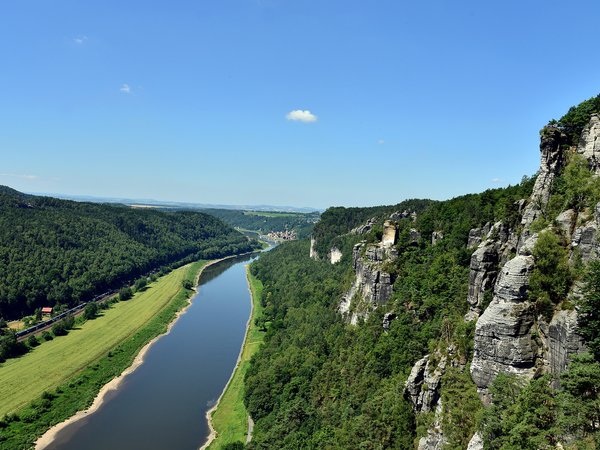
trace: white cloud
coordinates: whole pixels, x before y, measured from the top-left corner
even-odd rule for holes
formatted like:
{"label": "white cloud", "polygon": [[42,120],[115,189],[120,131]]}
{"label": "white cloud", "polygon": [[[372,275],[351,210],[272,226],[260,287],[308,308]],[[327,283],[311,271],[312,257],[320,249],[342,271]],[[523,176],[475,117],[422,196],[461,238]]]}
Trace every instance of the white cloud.
{"label": "white cloud", "polygon": [[502,179],[500,178],[494,178],[490,181],[493,183],[497,184],[502,182]]}
{"label": "white cloud", "polygon": [[130,87],[128,84],[124,83],[120,88],[120,92],[125,94],[129,94],[132,92]]}
{"label": "white cloud", "polygon": [[74,43],[79,44],[77,45],[82,45],[88,40],[87,36],[78,36],[73,39]]}
{"label": "white cloud", "polygon": [[19,178],[29,180],[35,180],[39,178],[39,176],[30,174],[25,174],[5,173],[0,173],[0,176],[5,177],[15,178]]}
{"label": "white cloud", "polygon": [[385,142],[383,139],[379,139],[377,142],[378,145],[382,145],[386,143]]}
{"label": "white cloud", "polygon": [[287,120],[304,122],[305,123],[309,123],[316,122],[318,117],[307,110],[293,110],[286,115]]}

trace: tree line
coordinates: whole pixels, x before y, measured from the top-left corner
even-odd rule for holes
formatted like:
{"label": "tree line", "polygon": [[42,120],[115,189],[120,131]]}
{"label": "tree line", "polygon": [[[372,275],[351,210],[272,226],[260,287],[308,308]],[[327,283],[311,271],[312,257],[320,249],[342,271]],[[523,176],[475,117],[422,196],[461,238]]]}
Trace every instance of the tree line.
{"label": "tree line", "polygon": [[6,187],[0,187],[0,318],[18,318],[43,306],[72,306],[97,294],[119,286],[153,269],[180,261],[214,258],[253,250],[258,245],[218,219],[207,214],[190,211],[167,212],[148,209],[136,209],[118,205],[84,203],[23,194]]}

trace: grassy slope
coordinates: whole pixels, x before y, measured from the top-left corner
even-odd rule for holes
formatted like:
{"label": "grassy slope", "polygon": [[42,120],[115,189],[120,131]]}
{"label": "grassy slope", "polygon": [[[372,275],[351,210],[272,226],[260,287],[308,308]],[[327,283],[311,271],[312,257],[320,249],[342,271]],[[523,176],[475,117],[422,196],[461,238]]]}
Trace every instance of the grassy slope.
{"label": "grassy slope", "polygon": [[[27,448],[49,427],[66,419],[76,412],[89,406],[101,387],[129,366],[140,349],[154,337],[164,332],[178,310],[188,303],[189,292],[182,288],[181,281],[185,279],[195,280],[205,261],[200,261],[177,269],[150,285],[149,289],[126,302],[119,303],[103,313],[104,317],[84,323],[81,330],[73,330],[67,335],[46,343],[23,357],[5,363],[0,369],[0,408],[3,413],[18,410],[17,420],[4,421],[0,423],[0,449]],[[51,396],[39,397],[44,391],[51,392]]]}
{"label": "grassy slope", "polygon": [[253,309],[239,364],[236,368],[232,378],[225,391],[216,409],[212,415],[212,424],[218,435],[207,449],[213,450],[220,449],[226,444],[238,441],[246,442],[248,424],[248,413],[244,405],[244,377],[249,365],[251,357],[258,349],[264,338],[264,333],[254,324],[254,320],[262,315],[263,309],[260,300],[263,287],[261,282],[252,276],[247,268],[248,281],[252,294]]}

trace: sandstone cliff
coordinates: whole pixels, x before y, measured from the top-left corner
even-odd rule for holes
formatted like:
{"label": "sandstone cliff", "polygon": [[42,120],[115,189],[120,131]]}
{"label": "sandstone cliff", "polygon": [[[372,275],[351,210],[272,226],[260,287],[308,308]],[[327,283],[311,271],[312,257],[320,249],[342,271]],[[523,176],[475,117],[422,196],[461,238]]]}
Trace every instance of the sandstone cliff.
{"label": "sandstone cliff", "polygon": [[[517,248],[517,254],[503,265],[491,291],[492,301],[477,321],[474,346],[474,354],[471,370],[472,377],[485,399],[490,384],[499,373],[513,373],[528,379],[539,373],[550,373],[556,376],[565,369],[572,355],[583,350],[583,343],[577,332],[577,311],[557,309],[550,321],[536,313],[533,302],[528,296],[529,278],[536,262],[531,252],[538,236],[532,229],[532,224],[543,215],[551,196],[553,183],[566,163],[567,152],[575,150],[564,145],[565,135],[557,128],[546,128],[542,133],[540,148],[541,154],[541,164],[532,195],[528,200],[522,216],[521,230],[509,230],[509,237],[520,231]],[[564,235],[569,244],[569,259],[573,264],[577,259],[584,264],[598,257],[600,249],[597,232],[600,222],[600,204],[589,214],[578,214],[572,210],[563,211],[555,217],[546,218]],[[469,318],[474,318],[479,311],[475,308],[481,304],[481,293],[489,288],[495,275],[494,264],[499,259],[496,249],[502,245],[502,238],[483,241],[473,255],[469,291],[469,303],[473,306]],[[593,116],[581,135],[576,151],[588,161],[589,167],[597,173],[600,168],[600,118]],[[575,298],[580,292],[576,282],[569,295]]]}

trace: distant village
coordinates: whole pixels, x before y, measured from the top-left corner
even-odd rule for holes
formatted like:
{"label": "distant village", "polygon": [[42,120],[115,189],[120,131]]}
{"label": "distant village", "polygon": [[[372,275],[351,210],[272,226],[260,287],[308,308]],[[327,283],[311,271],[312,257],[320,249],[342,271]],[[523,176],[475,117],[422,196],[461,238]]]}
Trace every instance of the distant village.
{"label": "distant village", "polygon": [[295,240],[297,239],[297,235],[295,230],[286,230],[284,231],[274,231],[270,232],[267,234],[267,238],[274,241],[288,241]]}

